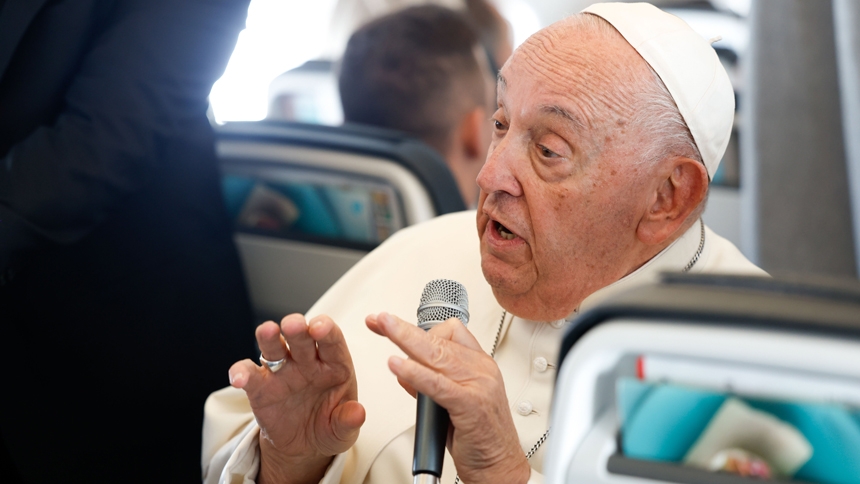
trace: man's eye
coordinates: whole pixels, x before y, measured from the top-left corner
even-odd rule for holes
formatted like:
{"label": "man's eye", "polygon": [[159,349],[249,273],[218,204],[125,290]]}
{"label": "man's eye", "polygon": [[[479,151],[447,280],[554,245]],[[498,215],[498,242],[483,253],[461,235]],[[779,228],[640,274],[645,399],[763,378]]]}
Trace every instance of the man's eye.
{"label": "man's eye", "polygon": [[558,156],[556,153],[550,150],[544,146],[542,145],[538,145],[538,147],[542,155],[546,157],[553,157]]}
{"label": "man's eye", "polygon": [[500,121],[493,119],[494,127],[497,130],[503,130],[505,129],[505,125],[500,122]]}

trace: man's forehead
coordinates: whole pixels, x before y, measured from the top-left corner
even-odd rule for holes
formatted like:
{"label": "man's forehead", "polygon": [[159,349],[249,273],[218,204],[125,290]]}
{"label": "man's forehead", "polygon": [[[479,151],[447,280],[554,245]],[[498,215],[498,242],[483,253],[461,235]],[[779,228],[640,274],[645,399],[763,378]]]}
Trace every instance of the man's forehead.
{"label": "man's forehead", "polygon": [[[525,95],[531,98],[529,107],[543,114],[564,119],[579,127],[592,126],[600,118],[630,117],[633,103],[631,97],[636,88],[647,65],[623,39],[601,39],[597,36],[587,35],[572,39],[548,31],[546,36],[537,34],[518,50],[498,75],[498,94],[500,103],[504,103],[513,87],[528,85]],[[577,32],[577,28],[565,27],[563,31]]]}
{"label": "man's forehead", "polygon": [[[536,103],[535,110],[540,114],[557,118],[571,123],[578,128],[584,128],[586,124],[582,117],[573,110],[561,104],[552,102],[546,103]],[[503,74],[499,73],[498,77],[499,95],[501,98],[506,92],[507,84],[507,80]]]}

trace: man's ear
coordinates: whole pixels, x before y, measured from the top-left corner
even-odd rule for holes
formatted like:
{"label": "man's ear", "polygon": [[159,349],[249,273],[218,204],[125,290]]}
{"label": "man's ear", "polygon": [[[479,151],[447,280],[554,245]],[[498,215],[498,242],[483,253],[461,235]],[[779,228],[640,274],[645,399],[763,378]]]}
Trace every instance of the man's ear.
{"label": "man's ear", "polygon": [[649,199],[649,205],[637,227],[637,236],[641,242],[651,245],[661,244],[671,237],[680,229],[686,229],[685,223],[705,199],[708,190],[709,180],[706,168],[701,162],[685,157],[678,157],[668,161],[661,180]]}
{"label": "man's ear", "polygon": [[481,107],[475,107],[462,116],[453,134],[449,150],[445,157],[448,165],[458,185],[467,207],[474,208],[477,202],[479,192],[476,180],[478,174],[486,158],[490,140],[490,134],[488,117],[485,109]]}
{"label": "man's ear", "polygon": [[459,138],[463,152],[465,158],[471,162],[483,163],[486,158],[489,141],[488,137],[489,133],[488,127],[489,123],[487,120],[488,116],[484,108],[477,106],[463,116],[458,130]]}

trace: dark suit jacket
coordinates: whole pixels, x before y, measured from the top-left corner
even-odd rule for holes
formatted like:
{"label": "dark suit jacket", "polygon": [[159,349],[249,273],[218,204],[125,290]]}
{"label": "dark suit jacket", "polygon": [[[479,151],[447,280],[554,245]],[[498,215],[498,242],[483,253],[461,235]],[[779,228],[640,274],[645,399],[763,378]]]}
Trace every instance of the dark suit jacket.
{"label": "dark suit jacket", "polygon": [[208,393],[224,386],[230,363],[253,355],[253,319],[221,197],[211,129],[205,114],[209,89],[223,71],[245,19],[249,0],[6,0],[0,11],[0,274],[0,359],[7,371],[0,427],[7,455],[22,477],[35,482],[148,480],[186,482],[200,479],[200,438],[203,402]]}

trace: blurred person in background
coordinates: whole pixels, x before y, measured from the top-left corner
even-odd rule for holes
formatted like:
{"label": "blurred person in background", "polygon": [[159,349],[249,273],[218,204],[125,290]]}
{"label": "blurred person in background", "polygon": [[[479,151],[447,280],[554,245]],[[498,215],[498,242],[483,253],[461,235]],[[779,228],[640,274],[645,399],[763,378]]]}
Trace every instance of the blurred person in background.
{"label": "blurred person in background", "polygon": [[0,471],[5,482],[192,482],[200,480],[199,459],[202,406],[207,394],[223,385],[224,371],[232,361],[253,354],[251,309],[221,196],[211,127],[206,116],[210,87],[223,72],[246,18],[249,0],[0,0],[0,341],[5,372]]}
{"label": "blurred person in background", "polygon": [[488,119],[492,111],[493,83],[488,60],[481,47],[476,29],[466,16],[456,11],[437,5],[422,5],[399,10],[376,19],[357,30],[350,38],[340,65],[338,84],[345,121],[399,130],[421,140],[442,155],[455,178],[466,207],[475,208],[478,196],[477,175],[483,165],[491,134]]}
{"label": "blurred person in background", "polygon": [[329,29],[328,44],[324,47],[323,57],[338,58],[342,54],[344,47],[352,33],[365,24],[377,18],[411,6],[426,5],[437,5],[459,11],[466,15],[478,30],[481,44],[492,58],[490,63],[498,70],[512,53],[513,47],[512,29],[509,23],[500,13],[493,0],[338,0],[334,12]]}

